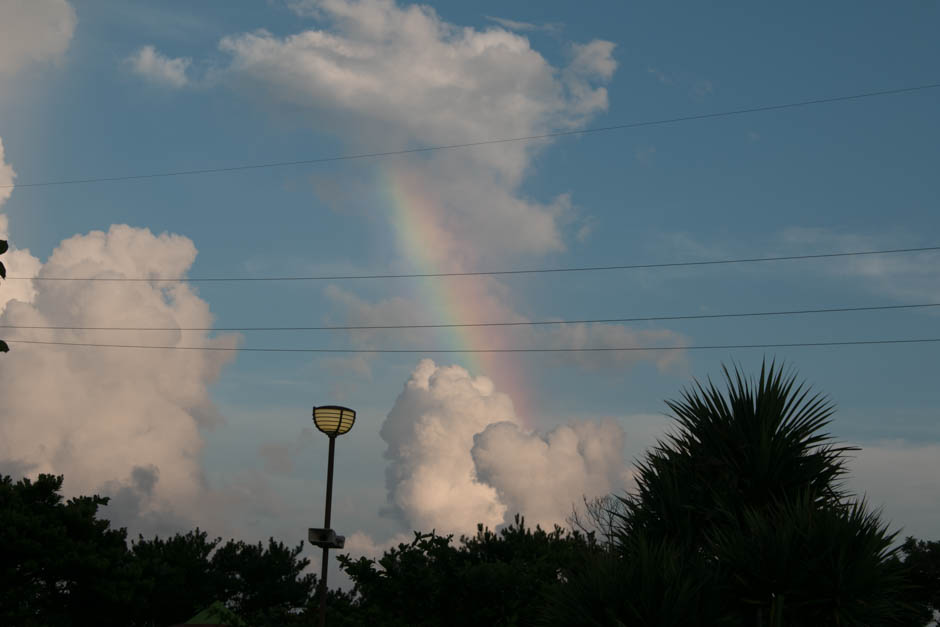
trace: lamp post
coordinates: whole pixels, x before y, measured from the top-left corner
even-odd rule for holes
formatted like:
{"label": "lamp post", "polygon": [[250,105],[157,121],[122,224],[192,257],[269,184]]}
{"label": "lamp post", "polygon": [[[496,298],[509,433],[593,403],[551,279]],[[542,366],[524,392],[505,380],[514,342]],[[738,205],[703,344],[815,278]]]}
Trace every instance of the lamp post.
{"label": "lamp post", "polygon": [[322,561],[320,587],[320,599],[318,623],[320,627],[325,625],[327,594],[328,553],[330,548],[344,548],[345,536],[338,536],[330,527],[335,441],[336,437],[349,431],[355,422],[356,412],[348,407],[332,406],[313,407],[313,420],[317,429],[327,435],[329,439],[328,467],[325,505],[324,528],[311,528],[308,532],[308,539],[313,545],[322,547]]}

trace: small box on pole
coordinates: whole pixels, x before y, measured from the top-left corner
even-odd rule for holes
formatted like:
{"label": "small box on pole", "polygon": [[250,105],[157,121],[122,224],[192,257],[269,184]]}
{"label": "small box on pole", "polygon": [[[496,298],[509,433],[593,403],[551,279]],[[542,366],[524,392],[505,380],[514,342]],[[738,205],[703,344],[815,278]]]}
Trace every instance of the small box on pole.
{"label": "small box on pole", "polygon": [[308,540],[312,545],[324,548],[329,548],[340,549],[344,548],[345,541],[345,537],[336,535],[335,531],[331,529],[315,528],[310,528],[308,531]]}

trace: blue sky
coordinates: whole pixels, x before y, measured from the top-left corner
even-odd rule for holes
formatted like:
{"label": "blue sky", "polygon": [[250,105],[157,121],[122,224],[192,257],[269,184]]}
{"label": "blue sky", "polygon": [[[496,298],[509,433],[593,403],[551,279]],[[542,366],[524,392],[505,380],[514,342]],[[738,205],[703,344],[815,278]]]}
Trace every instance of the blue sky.
{"label": "blue sky", "polygon": [[[46,51],[39,36],[29,56],[7,44],[0,55],[0,138],[18,184],[298,160],[668,118],[936,83],[937,3],[790,3],[780,7],[731,6],[718,9],[672,3],[478,3],[286,2],[42,3],[62,26]],[[116,224],[182,235],[198,250],[187,276],[276,276],[489,269],[647,263],[938,245],[939,89],[915,93],[566,138],[549,142],[194,176],[15,189],[4,205],[11,241],[44,263],[62,241]],[[430,420],[441,429],[479,427],[446,441],[465,458],[489,423],[478,411],[503,411],[474,396],[471,377],[490,377],[497,393],[518,394],[514,419],[526,436],[519,468],[560,459],[548,433],[570,423],[613,421],[622,431],[622,460],[584,471],[570,489],[619,489],[630,461],[666,426],[663,403],[694,377],[718,376],[722,362],[756,370],[765,351],[718,350],[622,359],[513,357],[500,366],[520,379],[512,384],[468,355],[432,356],[437,365],[469,368],[469,375],[440,376],[438,389],[402,391],[423,354],[335,357],[243,352],[199,380],[208,402],[173,405],[195,421],[195,463],[224,520],[196,520],[244,536],[298,538],[320,517],[326,439],[305,432],[313,404],[343,403],[361,411],[356,428],[338,444],[337,525],[381,543],[415,523],[456,520],[446,499],[429,504],[409,482],[442,462],[433,442],[415,459],[389,452],[395,427],[414,435]],[[474,313],[489,320],[576,319],[940,302],[939,254],[925,253],[858,259],[500,278],[463,284],[458,280],[198,284],[188,299],[208,305],[217,327],[457,321],[438,316]],[[861,446],[855,484],[898,525],[920,536],[940,536],[937,348],[920,345],[766,350],[838,402],[833,433]],[[698,345],[937,337],[937,311],[920,310],[615,325],[485,334],[490,346]],[[244,333],[242,347],[467,347],[449,333],[338,334]],[[53,318],[67,310],[99,325],[145,321],[149,311],[119,300],[120,283],[96,286],[102,307],[93,308],[75,291],[35,301],[33,314]],[[168,488],[151,502],[141,496],[121,522],[163,531],[192,521],[179,491]],[[476,478],[462,477],[447,488],[460,500],[463,488],[478,490],[485,506],[516,507],[510,468],[484,469],[474,456]],[[429,203],[439,238],[419,252],[420,224],[404,227],[387,179],[416,180],[413,197]],[[77,475],[94,490],[134,486],[127,472],[110,475],[78,461],[35,460],[8,449],[0,458]],[[83,395],[139,385],[133,373],[113,364],[113,377],[81,375]],[[140,463],[170,482],[172,454],[140,450]],[[152,341],[153,336],[88,332],[84,341]],[[132,277],[147,265],[130,251],[128,266],[109,269]],[[63,254],[61,267],[79,276],[93,268]],[[146,366],[161,375],[173,367],[149,351]],[[460,306],[434,303],[447,281]],[[558,509],[525,500],[549,522]],[[168,251],[166,241],[145,241],[157,258]],[[578,431],[581,455],[597,434]],[[16,345],[2,369],[18,367]]]}

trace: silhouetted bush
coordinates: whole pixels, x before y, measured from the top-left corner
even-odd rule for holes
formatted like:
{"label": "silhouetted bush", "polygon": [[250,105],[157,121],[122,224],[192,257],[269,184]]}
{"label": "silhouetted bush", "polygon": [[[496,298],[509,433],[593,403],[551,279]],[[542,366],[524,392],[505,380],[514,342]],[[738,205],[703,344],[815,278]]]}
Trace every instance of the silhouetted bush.
{"label": "silhouetted bush", "polygon": [[541,611],[545,596],[564,574],[587,555],[600,552],[592,536],[569,532],[557,527],[551,531],[528,528],[518,515],[513,523],[497,532],[479,526],[476,535],[455,540],[452,536],[416,533],[413,541],[389,550],[378,560],[340,556],[341,567],[354,582],[355,600],[347,616],[349,624],[400,625],[533,625]]}

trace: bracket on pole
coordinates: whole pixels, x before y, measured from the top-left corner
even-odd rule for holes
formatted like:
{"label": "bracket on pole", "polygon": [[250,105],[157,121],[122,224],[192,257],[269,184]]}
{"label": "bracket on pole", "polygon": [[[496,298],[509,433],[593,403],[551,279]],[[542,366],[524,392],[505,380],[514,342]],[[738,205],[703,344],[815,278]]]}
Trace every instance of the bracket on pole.
{"label": "bracket on pole", "polygon": [[335,531],[331,529],[315,528],[310,528],[308,531],[308,540],[312,545],[324,548],[343,549],[345,542],[345,536],[338,536]]}

